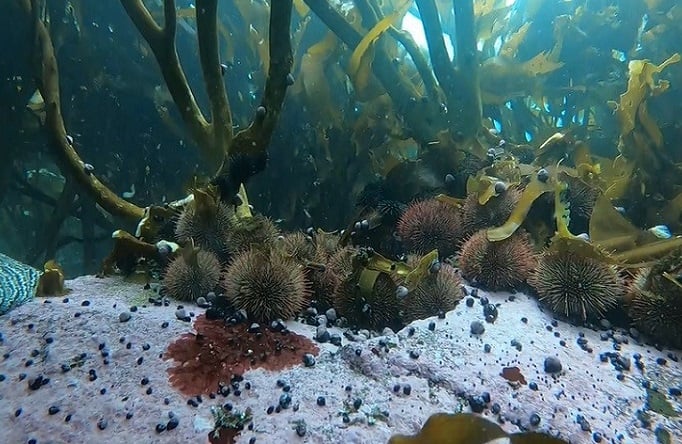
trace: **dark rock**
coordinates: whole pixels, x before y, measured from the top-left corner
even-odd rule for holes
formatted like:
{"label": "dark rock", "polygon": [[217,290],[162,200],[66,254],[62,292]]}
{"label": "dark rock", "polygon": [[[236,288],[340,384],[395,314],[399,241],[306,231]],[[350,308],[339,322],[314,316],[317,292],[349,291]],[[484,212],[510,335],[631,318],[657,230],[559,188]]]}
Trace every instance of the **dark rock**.
{"label": "dark rock", "polygon": [[562,371],[562,365],[560,360],[556,357],[550,356],[545,359],[544,364],[544,371],[548,373],[558,373]]}

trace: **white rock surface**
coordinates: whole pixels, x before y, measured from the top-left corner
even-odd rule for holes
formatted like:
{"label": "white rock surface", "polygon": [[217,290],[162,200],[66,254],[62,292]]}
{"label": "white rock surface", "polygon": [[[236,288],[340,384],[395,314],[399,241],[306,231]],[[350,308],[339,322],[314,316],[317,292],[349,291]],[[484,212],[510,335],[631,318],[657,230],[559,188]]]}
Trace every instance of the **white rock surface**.
{"label": "white rock surface", "polygon": [[[612,362],[600,362],[600,353],[615,352],[613,339],[602,341],[598,332],[560,322],[551,328],[552,316],[542,312],[532,298],[520,295],[478,293],[498,305],[499,315],[494,324],[486,323],[479,300],[470,308],[463,302],[445,318],[420,321],[394,335],[354,343],[345,338],[342,348],[323,343],[315,367],[306,369],[301,365],[276,373],[256,369],[243,375],[253,388],[241,392],[241,397],[205,397],[197,408],[187,405],[187,398],[168,385],[166,369],[173,364],[159,358],[169,344],[192,326],[175,318],[176,302],[166,307],[141,306],[152,293],[116,278],[83,277],[66,283],[72,290],[66,303],[60,298],[38,299],[0,317],[1,345],[0,372],[6,379],[0,383],[0,422],[4,442],[21,443],[33,438],[38,444],[74,442],[141,442],[146,443],[205,442],[213,421],[209,408],[229,401],[238,410],[252,409],[254,430],[244,430],[236,442],[247,443],[253,437],[260,443],[382,443],[395,433],[415,433],[430,415],[437,412],[469,411],[467,397],[489,392],[491,399],[483,414],[491,419],[504,418],[506,430],[533,429],[557,434],[573,443],[592,443],[592,432],[599,432],[606,438],[601,442],[656,443],[655,429],[664,427],[678,443],[682,434],[680,398],[667,394],[670,387],[682,388],[682,366],[669,357],[670,350],[659,351],[628,338],[618,353],[631,359],[631,367],[620,380]],[[646,381],[659,390],[679,414],[670,418],[647,410],[650,426],[643,428],[637,412],[646,409],[647,393],[642,384]],[[283,392],[275,383],[280,378],[291,386],[292,407],[267,415],[267,406],[276,405]],[[500,374],[504,367],[518,366],[528,383],[536,382],[537,392],[523,384],[513,387]],[[552,377],[544,372],[543,361],[547,356],[559,357],[563,367],[561,374]],[[156,423],[167,423],[170,410],[181,420],[175,430],[155,433]],[[291,322],[290,329],[312,338],[316,327]],[[30,390],[27,382],[40,374],[51,380],[38,390]],[[60,366],[83,354],[82,365],[63,374]],[[476,338],[469,333],[472,320],[484,323],[486,332]],[[133,305],[140,307],[127,322],[119,322],[119,314]],[[582,431],[576,419],[581,414],[589,423],[591,431]],[[305,421],[307,433],[299,438],[294,428]],[[638,369],[632,356],[641,353],[644,371]],[[537,428],[529,424],[533,413],[541,418]],[[201,313],[203,309],[185,304],[187,312]],[[107,428],[101,431],[96,424],[103,418],[107,420]],[[582,348],[577,342],[580,332],[588,343]],[[316,405],[317,396],[325,396],[326,406]],[[495,415],[490,409],[497,402],[502,413]],[[61,411],[50,416],[48,408],[54,405]],[[89,381],[90,369],[96,370],[97,380]],[[412,387],[409,396],[402,392],[407,383]],[[352,406],[355,399],[363,400],[358,410]],[[522,346],[520,351],[510,343],[515,339]],[[484,353],[484,344],[491,344],[490,353]],[[418,351],[419,358],[410,357],[410,351]],[[140,384],[143,377],[149,378],[149,385]],[[657,358],[667,359],[664,365],[656,363]]]}

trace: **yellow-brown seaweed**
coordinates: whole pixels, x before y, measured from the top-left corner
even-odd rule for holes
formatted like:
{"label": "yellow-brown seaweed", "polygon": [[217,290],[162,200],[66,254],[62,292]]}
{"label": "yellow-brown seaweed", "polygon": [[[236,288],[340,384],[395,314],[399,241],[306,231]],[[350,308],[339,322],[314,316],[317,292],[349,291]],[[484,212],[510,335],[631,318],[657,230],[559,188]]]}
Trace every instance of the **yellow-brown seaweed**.
{"label": "yellow-brown seaweed", "polygon": [[508,438],[512,444],[567,444],[562,440],[538,433],[531,432],[512,434],[508,434],[498,425],[476,414],[463,413],[455,414],[438,413],[431,416],[426,422],[420,432],[413,436],[399,435],[393,436],[387,444],[490,444],[501,438]]}

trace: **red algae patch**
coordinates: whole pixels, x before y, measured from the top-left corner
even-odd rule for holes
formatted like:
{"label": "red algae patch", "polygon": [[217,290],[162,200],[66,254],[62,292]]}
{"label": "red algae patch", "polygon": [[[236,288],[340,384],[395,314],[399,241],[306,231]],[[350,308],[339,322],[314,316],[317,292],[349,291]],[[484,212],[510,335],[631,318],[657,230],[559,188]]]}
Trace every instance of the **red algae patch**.
{"label": "red algae patch", "polygon": [[168,346],[164,359],[174,359],[178,364],[168,369],[170,384],[185,395],[190,396],[217,392],[220,382],[229,383],[234,376],[240,376],[249,369],[262,368],[272,371],[277,371],[302,363],[305,354],[318,355],[319,349],[309,338],[285,330],[277,331],[269,328],[250,326],[244,323],[229,326],[222,320],[209,320],[203,315],[199,315],[194,323],[195,333],[186,333]]}
{"label": "red algae patch", "polygon": [[505,367],[502,369],[501,376],[511,383],[519,383],[524,385],[528,383],[527,382],[519,367],[513,366],[515,367]]}

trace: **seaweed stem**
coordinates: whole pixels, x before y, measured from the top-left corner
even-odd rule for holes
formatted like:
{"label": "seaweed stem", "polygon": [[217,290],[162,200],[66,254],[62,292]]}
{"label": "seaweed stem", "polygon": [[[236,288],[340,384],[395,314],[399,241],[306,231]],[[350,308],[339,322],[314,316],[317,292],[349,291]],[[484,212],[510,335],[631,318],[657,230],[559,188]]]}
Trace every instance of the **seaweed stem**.
{"label": "seaweed stem", "polygon": [[[407,131],[420,145],[427,145],[434,140],[435,134],[443,129],[439,121],[439,104],[432,101],[421,102],[417,100],[414,85],[401,74],[392,63],[385,51],[376,51],[373,67],[373,71],[391,98],[400,114],[405,118]],[[326,25],[332,32],[350,48],[354,50],[363,38],[327,0],[304,0],[308,6]]]}
{"label": "seaweed stem", "polygon": [[271,2],[269,24],[269,50],[270,62],[263,95],[259,106],[255,112],[250,125],[236,134],[233,139],[228,151],[224,154],[223,163],[212,183],[219,188],[222,200],[228,201],[238,192],[240,185],[247,182],[249,178],[265,169],[268,156],[267,150],[275,127],[279,117],[289,83],[289,78],[293,64],[290,28],[293,0],[278,0]]}
{"label": "seaweed stem", "polygon": [[417,7],[422,18],[422,23],[424,30],[428,48],[434,73],[446,96],[450,106],[454,106],[455,102],[454,96],[456,89],[456,75],[454,67],[450,60],[443,38],[443,31],[440,22],[439,14],[434,0],[416,0]]}
{"label": "seaweed stem", "polygon": [[211,106],[211,119],[213,142],[213,147],[223,147],[223,154],[228,148],[233,136],[231,111],[220,66],[217,25],[217,0],[197,0],[197,29],[199,53],[203,76]]}
{"label": "seaweed stem", "polygon": [[74,198],[76,194],[75,185],[71,178],[67,178],[66,182],[48,220],[45,222],[43,232],[36,237],[35,244],[33,248],[27,253],[27,263],[34,265],[38,264],[41,257],[44,253],[44,260],[54,258],[57,249],[59,232],[64,222],[68,218],[73,205]]}
{"label": "seaweed stem", "polygon": [[463,105],[464,112],[459,113],[460,120],[458,129],[465,135],[473,135],[481,128],[482,110],[482,104],[480,90],[478,52],[476,42],[476,32],[473,0],[453,0],[456,32],[456,43],[457,79],[461,87],[454,90],[458,97],[457,102]]}
{"label": "seaweed stem", "polygon": [[[120,0],[126,12],[142,36],[148,43],[156,59],[165,82],[182,119],[187,126],[203,157],[213,163],[219,162],[225,148],[214,144],[214,128],[205,118],[193,94],[179,60],[175,41],[177,21],[174,0],[164,0],[164,22],[163,27],[156,23],[142,0]],[[207,21],[208,17],[203,17],[201,21]],[[202,62],[202,68],[205,72],[205,67]],[[219,70],[219,64],[214,67]],[[215,22],[215,13],[212,18]],[[208,37],[199,40],[208,40]],[[199,13],[196,20],[199,21]]]}
{"label": "seaweed stem", "polygon": [[51,38],[48,30],[38,13],[38,0],[22,0],[22,9],[32,21],[32,30],[36,47],[36,54],[38,58],[37,83],[45,103],[46,117],[46,124],[52,150],[62,170],[69,173],[72,178],[93,197],[98,204],[111,214],[128,219],[136,220],[142,217],[144,213],[143,209],[123,199],[114,193],[93,174],[85,169],[83,163],[67,135],[63,118],[61,111],[58,67]]}

